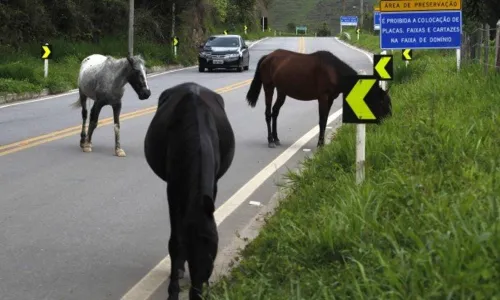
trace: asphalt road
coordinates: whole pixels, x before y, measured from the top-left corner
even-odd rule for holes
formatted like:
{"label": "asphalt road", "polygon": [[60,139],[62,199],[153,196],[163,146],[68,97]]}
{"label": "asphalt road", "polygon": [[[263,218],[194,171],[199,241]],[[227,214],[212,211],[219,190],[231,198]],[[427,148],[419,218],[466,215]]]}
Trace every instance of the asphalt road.
{"label": "asphalt road", "polygon": [[[250,49],[251,61],[250,70],[241,73],[231,72],[198,73],[197,67],[157,76],[149,79],[152,95],[148,100],[140,101],[129,85],[124,97],[122,115],[121,143],[128,156],[121,159],[113,155],[114,138],[112,126],[98,126],[93,137],[93,153],[83,153],[79,147],[80,111],[68,106],[77,99],[75,94],[42,101],[0,108],[0,300],[76,299],[81,300],[119,299],[138,282],[168,254],[167,246],[170,230],[165,185],[148,167],[143,156],[143,139],[159,95],[164,89],[186,81],[193,81],[221,92],[225,100],[227,112],[236,135],[236,152],[233,165],[219,184],[217,208],[284,151],[318,123],[317,101],[303,102],[287,98],[278,118],[278,133],[283,146],[271,150],[267,146],[267,133],[264,116],[264,99],[263,92],[255,109],[250,108],[245,101],[249,80],[253,77],[256,63],[260,56],[278,48],[283,48],[307,53],[322,49],[332,51],[358,70],[371,73],[371,63],[365,55],[341,44],[332,38],[272,38],[260,42]],[[252,200],[265,204],[276,190],[274,184],[287,169],[294,168],[302,158],[316,148],[317,136],[313,137],[304,147],[258,187],[245,202],[219,225],[221,249],[228,244],[234,235],[260,208],[247,203]],[[165,298],[166,288],[163,283],[151,298]],[[101,120],[112,117],[111,108],[105,107],[100,116]],[[340,98],[335,101],[330,113],[338,111],[342,104]],[[339,119],[330,126],[341,124]]]}

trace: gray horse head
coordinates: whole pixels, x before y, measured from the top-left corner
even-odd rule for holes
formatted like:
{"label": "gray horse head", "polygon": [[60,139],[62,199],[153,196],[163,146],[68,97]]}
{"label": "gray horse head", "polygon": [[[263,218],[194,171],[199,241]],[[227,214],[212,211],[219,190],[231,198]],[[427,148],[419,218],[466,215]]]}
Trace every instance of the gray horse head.
{"label": "gray horse head", "polygon": [[151,94],[147,81],[145,69],[145,64],[143,59],[140,55],[132,56],[128,55],[127,59],[131,68],[128,74],[127,79],[128,82],[133,88],[137,94],[140,100],[144,100],[149,98]]}

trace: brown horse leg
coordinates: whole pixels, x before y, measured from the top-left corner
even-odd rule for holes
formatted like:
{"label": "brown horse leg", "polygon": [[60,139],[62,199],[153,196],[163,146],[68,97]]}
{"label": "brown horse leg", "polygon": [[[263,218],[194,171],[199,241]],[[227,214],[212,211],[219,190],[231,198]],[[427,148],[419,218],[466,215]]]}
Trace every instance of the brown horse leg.
{"label": "brown horse leg", "polygon": [[319,117],[319,135],[317,147],[322,147],[324,144],[324,138],[327,120],[328,118],[330,108],[332,103],[333,103],[333,98],[331,101],[330,98],[326,95],[322,96],[321,95],[319,99],[318,97]]}
{"label": "brown horse leg", "polygon": [[284,103],[287,95],[279,90],[277,90],[277,99],[272,109],[272,134],[274,141],[275,145],[280,146],[280,141],[277,134],[277,118],[279,114],[280,109]]}
{"label": "brown horse leg", "polygon": [[265,112],[265,116],[268,132],[268,147],[270,148],[274,148],[277,146],[276,145],[273,138],[271,128],[271,119],[272,115],[271,113],[272,101],[274,90],[274,86],[270,85],[264,85],[265,97],[265,106],[266,104]]}

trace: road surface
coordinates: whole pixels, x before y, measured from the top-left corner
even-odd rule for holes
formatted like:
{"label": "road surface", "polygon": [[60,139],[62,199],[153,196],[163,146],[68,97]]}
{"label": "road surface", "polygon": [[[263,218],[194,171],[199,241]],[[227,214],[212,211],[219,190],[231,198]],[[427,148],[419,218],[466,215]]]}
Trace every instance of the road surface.
{"label": "road surface", "polygon": [[[128,299],[165,298],[166,292],[165,284],[158,285],[159,280],[165,279],[169,274],[165,272],[143,279],[168,253],[167,246],[170,233],[168,207],[164,183],[149,169],[143,155],[143,140],[159,96],[164,89],[186,81],[193,81],[221,92],[225,100],[227,113],[235,132],[236,150],[233,165],[220,183],[216,206],[224,217],[219,227],[221,248],[228,244],[234,236],[260,208],[249,204],[249,201],[267,202],[276,190],[274,185],[288,169],[296,167],[298,161],[310,153],[302,150],[316,149],[317,135],[308,141],[299,143],[297,152],[286,149],[318,124],[317,101],[303,102],[287,98],[278,118],[278,133],[283,146],[271,150],[267,146],[267,133],[264,116],[264,92],[253,110],[246,103],[245,96],[259,57],[277,48],[309,53],[318,50],[330,50],[358,70],[371,73],[372,65],[366,55],[345,46],[332,38],[270,38],[255,45],[250,49],[251,58],[250,71],[199,73],[196,67],[149,78],[152,95],[149,100],[139,101],[131,87],[127,86],[122,108],[121,143],[128,156],[121,159],[113,155],[114,137],[110,119],[112,115],[110,107],[105,107],[99,118],[108,124],[97,128],[93,137],[93,153],[83,153],[79,147],[79,136],[81,120],[80,110],[71,108],[70,104],[76,100],[76,93],[41,101],[0,108],[0,300],[65,299],[85,300],[119,299],[132,289]],[[237,200],[241,193],[231,197],[246,184],[246,192],[252,192],[237,209],[220,208],[224,202]],[[273,161],[278,168],[270,177],[260,171]],[[338,117],[342,103],[340,98],[335,101],[330,113]],[[342,118],[338,118],[329,126],[338,126]],[[248,182],[254,177],[264,183]]]}

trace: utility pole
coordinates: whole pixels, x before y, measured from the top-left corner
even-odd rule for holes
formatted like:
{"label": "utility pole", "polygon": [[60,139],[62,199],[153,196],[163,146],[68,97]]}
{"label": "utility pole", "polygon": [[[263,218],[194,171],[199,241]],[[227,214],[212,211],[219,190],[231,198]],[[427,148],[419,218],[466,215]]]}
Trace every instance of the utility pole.
{"label": "utility pole", "polygon": [[133,54],[133,48],[134,42],[133,38],[134,34],[134,9],[135,3],[134,5],[134,0],[129,0],[129,19],[128,48],[129,55],[132,56]]}
{"label": "utility pole", "polygon": [[363,26],[364,16],[364,1],[362,0],[360,0],[360,26],[360,30]]}
{"label": "utility pole", "polygon": [[172,38],[175,37],[175,2],[173,2],[172,5]]}

